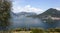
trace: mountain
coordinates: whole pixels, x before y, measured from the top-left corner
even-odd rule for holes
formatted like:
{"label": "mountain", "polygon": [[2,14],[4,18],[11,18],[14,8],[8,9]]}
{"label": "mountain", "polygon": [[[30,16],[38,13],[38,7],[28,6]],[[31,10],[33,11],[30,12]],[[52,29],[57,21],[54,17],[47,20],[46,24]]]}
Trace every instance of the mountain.
{"label": "mountain", "polygon": [[17,13],[16,15],[21,16],[22,15],[27,16],[31,16],[38,15],[36,13],[32,12],[19,12],[21,13]]}
{"label": "mountain", "polygon": [[41,19],[43,22],[52,23],[60,22],[60,10],[54,9],[55,8],[51,8],[47,10],[41,14],[37,15],[36,17]]}
{"label": "mountain", "polygon": [[52,8],[51,8],[47,10],[41,14],[38,15],[38,17],[44,17],[42,16],[46,17],[48,16],[55,17],[60,17],[60,11],[56,9]]}

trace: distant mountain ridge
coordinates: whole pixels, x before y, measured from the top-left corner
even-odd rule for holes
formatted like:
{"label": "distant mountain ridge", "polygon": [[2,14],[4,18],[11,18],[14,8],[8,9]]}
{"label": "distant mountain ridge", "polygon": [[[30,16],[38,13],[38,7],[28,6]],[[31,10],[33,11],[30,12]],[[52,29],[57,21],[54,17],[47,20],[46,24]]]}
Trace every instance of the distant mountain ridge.
{"label": "distant mountain ridge", "polygon": [[38,15],[36,13],[32,12],[19,12],[21,13],[17,13],[17,15],[23,15],[27,16]]}
{"label": "distant mountain ridge", "polygon": [[54,9],[55,8],[51,8],[47,10],[41,14],[38,15],[38,17],[49,16],[56,17],[60,17],[60,10]]}

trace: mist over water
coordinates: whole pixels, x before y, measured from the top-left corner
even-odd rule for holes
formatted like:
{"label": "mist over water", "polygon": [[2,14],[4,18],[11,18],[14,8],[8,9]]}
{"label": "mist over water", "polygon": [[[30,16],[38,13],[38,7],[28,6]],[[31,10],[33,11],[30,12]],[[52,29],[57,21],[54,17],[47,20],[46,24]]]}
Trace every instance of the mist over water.
{"label": "mist over water", "polygon": [[40,18],[27,17],[25,15],[21,15],[17,16],[12,15],[11,21],[12,25],[11,23],[11,28],[22,28],[27,27],[25,28],[34,27],[40,27],[41,29],[41,27],[46,29],[51,28],[53,28],[60,27],[59,24],[60,26],[60,22],[51,23],[51,24],[43,22]]}

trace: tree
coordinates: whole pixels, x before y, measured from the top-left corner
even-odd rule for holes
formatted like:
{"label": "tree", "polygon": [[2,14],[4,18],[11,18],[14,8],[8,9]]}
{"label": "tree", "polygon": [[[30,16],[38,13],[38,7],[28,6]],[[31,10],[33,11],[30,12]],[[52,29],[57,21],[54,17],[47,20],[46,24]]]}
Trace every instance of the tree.
{"label": "tree", "polygon": [[47,19],[46,20],[47,23],[51,24],[55,21],[50,18],[49,18]]}
{"label": "tree", "polygon": [[11,6],[11,1],[9,0],[0,0],[0,30],[7,30],[7,26],[11,25],[10,24],[9,20],[10,18]]}

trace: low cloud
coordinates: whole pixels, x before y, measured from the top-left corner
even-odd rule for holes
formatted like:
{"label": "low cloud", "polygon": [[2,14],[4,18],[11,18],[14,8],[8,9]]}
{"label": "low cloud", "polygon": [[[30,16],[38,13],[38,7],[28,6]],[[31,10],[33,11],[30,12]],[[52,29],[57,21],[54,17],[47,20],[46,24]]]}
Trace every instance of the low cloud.
{"label": "low cloud", "polygon": [[54,9],[60,10],[60,8],[56,8]]}
{"label": "low cloud", "polygon": [[43,10],[39,8],[32,7],[31,5],[27,5],[23,7],[19,6],[14,6],[13,8],[13,12],[17,13],[20,12],[34,12],[38,14],[43,12]]}

